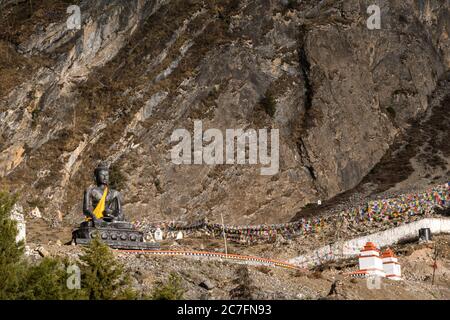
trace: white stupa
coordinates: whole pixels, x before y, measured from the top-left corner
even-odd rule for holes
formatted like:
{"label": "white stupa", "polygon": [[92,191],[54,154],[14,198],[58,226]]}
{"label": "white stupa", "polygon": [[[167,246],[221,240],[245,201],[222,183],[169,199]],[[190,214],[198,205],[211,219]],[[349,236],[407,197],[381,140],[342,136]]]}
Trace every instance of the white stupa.
{"label": "white stupa", "polygon": [[387,250],[383,252],[381,257],[383,265],[383,269],[385,273],[386,278],[393,280],[402,280],[401,275],[401,267],[399,263],[398,264],[398,260],[391,249],[387,249]]}
{"label": "white stupa", "polygon": [[359,271],[354,272],[350,275],[357,277],[362,277],[375,276],[384,277],[385,273],[383,268],[383,264],[382,260],[380,256],[380,252],[374,243],[370,242],[367,242],[363,249],[360,251],[359,260]]}

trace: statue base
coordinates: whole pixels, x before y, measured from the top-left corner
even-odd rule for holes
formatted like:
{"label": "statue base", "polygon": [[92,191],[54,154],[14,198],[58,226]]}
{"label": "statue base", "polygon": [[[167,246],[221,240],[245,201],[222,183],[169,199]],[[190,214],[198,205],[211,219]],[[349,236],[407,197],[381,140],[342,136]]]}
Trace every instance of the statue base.
{"label": "statue base", "polygon": [[92,239],[98,237],[105,243],[112,248],[116,249],[135,250],[159,250],[160,248],[159,243],[155,243],[143,242],[144,236],[142,232],[134,229],[133,225],[131,223],[123,221],[113,222],[106,222],[102,221],[94,225],[91,221],[86,221],[81,223],[79,228],[75,229],[72,233],[72,238],[75,244],[80,245],[88,245]]}

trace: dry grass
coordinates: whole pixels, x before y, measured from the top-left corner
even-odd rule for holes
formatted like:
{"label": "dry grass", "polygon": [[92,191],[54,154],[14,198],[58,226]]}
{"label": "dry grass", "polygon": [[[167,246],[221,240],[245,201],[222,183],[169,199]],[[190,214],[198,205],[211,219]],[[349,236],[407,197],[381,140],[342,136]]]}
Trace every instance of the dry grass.
{"label": "dry grass", "polygon": [[0,14],[0,40],[7,41],[16,45],[26,40],[39,28],[45,28],[48,24],[60,21],[68,16],[66,12],[68,6],[79,4],[80,0],[19,0],[8,5],[1,9]]}

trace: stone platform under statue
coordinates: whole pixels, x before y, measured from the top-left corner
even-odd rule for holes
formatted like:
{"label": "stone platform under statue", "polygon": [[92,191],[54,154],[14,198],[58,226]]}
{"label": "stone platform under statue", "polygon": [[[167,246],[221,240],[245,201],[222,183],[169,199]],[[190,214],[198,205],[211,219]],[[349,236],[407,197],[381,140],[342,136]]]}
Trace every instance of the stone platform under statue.
{"label": "stone platform under statue", "polygon": [[135,229],[130,222],[113,222],[103,225],[93,226],[90,221],[85,221],[80,224],[81,226],[73,231],[72,236],[74,243],[78,245],[87,245],[93,238],[98,236],[102,241],[112,248],[118,249],[139,250],[159,250],[160,248],[159,243],[144,242],[144,236],[142,232]]}
{"label": "stone platform under statue", "polygon": [[131,223],[125,221],[121,205],[121,196],[119,192],[109,188],[109,171],[106,165],[100,164],[95,170],[96,186],[91,186],[87,188],[84,194],[83,211],[86,221],[82,222],[79,227],[72,232],[72,239],[75,244],[84,245],[89,244],[91,240],[97,237],[111,247],[117,249],[140,250],[157,250],[160,248],[159,243],[152,243],[144,242],[144,237],[143,232],[136,230]]}

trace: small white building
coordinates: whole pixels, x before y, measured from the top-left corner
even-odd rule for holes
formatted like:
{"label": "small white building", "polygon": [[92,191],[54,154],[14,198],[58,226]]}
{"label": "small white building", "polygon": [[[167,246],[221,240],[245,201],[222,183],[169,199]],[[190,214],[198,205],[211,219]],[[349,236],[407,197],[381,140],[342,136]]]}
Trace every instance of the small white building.
{"label": "small white building", "polygon": [[155,232],[154,235],[154,239],[157,241],[162,241],[163,239],[163,231],[158,227]]}
{"label": "small white building", "polygon": [[383,252],[381,257],[383,265],[383,268],[386,278],[393,280],[402,280],[401,275],[401,267],[399,263],[398,264],[398,260],[391,249],[387,249],[387,250]]}
{"label": "small white building", "polygon": [[381,258],[379,249],[375,245],[375,244],[371,242],[367,242],[363,249],[360,251],[359,260],[359,271],[355,272],[354,275],[365,277],[368,276],[377,276],[384,277],[385,273],[383,267],[383,263]]}

